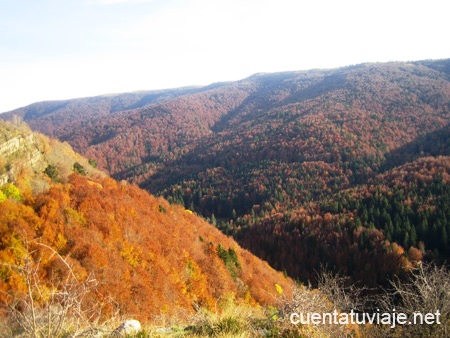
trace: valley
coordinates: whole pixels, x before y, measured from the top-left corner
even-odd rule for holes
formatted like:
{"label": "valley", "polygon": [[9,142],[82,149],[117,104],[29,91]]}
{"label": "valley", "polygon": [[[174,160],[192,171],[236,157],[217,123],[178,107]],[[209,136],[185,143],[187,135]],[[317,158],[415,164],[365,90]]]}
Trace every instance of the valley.
{"label": "valley", "polygon": [[[319,271],[325,270],[346,278],[345,287],[352,285],[377,292],[392,285],[393,278],[407,280],[423,263],[444,266],[450,256],[450,59],[407,62],[371,63],[332,69],[256,74],[240,81],[211,84],[207,86],[109,95],[61,101],[35,103],[0,115],[4,120],[0,180],[17,188],[22,198],[14,200],[10,192],[3,192],[2,213],[3,258],[10,261],[19,259],[14,252],[34,251],[35,259],[48,254],[36,241],[51,247],[68,260],[81,277],[94,272],[100,281],[99,295],[119,295],[122,313],[141,313],[144,320],[163,312],[169,315],[193,305],[213,309],[218,299],[233,295],[239,303],[273,305],[280,287],[286,297],[295,296],[295,281],[312,289],[322,286]],[[39,267],[44,275],[62,262],[49,258]],[[26,241],[16,242],[13,233],[24,233]],[[2,287],[5,292],[15,285],[3,282]]]}
{"label": "valley", "polygon": [[[158,92],[121,94],[56,103],[40,103],[16,110],[4,116],[20,116],[34,129],[69,143],[86,157],[95,159],[99,167],[117,179],[136,183],[153,194],[162,196],[172,203],[180,204],[204,217],[227,234],[232,235],[250,250],[259,253],[274,266],[305,282],[310,278],[319,263],[311,263],[308,272],[300,272],[288,262],[279,258],[284,255],[267,240],[257,239],[260,229],[280,226],[288,238],[305,226],[303,219],[321,218],[313,228],[331,226],[331,233],[346,227],[347,247],[364,240],[376,252],[377,248],[365,231],[380,231],[374,237],[396,243],[406,251],[421,246],[425,257],[446,259],[448,242],[438,243],[437,237],[450,230],[447,225],[448,212],[436,207],[437,200],[447,205],[446,188],[437,190],[437,198],[420,199],[420,191],[398,183],[402,175],[396,175],[398,170],[408,170],[412,176],[421,165],[427,168],[439,164],[439,171],[430,168],[416,178],[416,184],[427,184],[431,181],[447,186],[449,145],[448,128],[450,121],[450,65],[448,59],[405,63],[363,64],[338,69],[260,74],[235,82],[214,84],[203,88],[191,88]],[[394,191],[410,199],[397,202],[403,205],[394,210],[357,207],[371,196],[375,199],[381,193],[391,195]],[[331,262],[337,271],[353,274],[350,262]],[[435,229],[434,235],[418,228],[424,219]],[[399,270],[396,266],[372,281],[376,283]],[[333,256],[334,247],[320,241],[317,246],[331,249],[324,257]],[[323,262],[322,255],[317,257],[311,261]],[[379,218],[384,211],[390,215]],[[284,247],[289,252],[293,244]],[[411,206],[405,212],[406,203]]]}

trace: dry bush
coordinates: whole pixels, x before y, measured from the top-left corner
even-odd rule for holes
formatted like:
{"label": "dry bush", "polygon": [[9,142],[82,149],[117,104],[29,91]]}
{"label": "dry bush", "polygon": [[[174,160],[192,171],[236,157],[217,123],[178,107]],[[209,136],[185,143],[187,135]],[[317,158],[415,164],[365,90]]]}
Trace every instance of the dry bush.
{"label": "dry bush", "polygon": [[363,296],[365,288],[358,287],[354,284],[349,282],[351,278],[337,274],[322,268],[318,275],[318,288],[323,295],[338,309],[343,312],[356,311],[364,311],[367,299]]}
{"label": "dry bush", "polygon": [[337,325],[328,323],[317,325],[303,325],[301,324],[295,325],[291,323],[290,318],[292,313],[302,314],[313,313],[333,313],[335,309],[339,311],[336,307],[327,297],[327,295],[318,290],[310,290],[303,287],[298,287],[293,292],[292,298],[284,298],[280,301],[279,314],[279,318],[277,322],[277,326],[279,331],[279,336],[288,337],[355,337],[359,336],[358,332],[358,328],[348,325]]}
{"label": "dry bush", "polygon": [[409,274],[406,280],[402,280],[395,278],[390,281],[392,291],[386,294],[381,305],[386,312],[391,312],[394,308],[397,313],[404,313],[410,316],[417,312],[423,315],[430,313],[435,314],[438,310],[440,314],[439,318],[440,324],[436,323],[432,324],[424,324],[406,325],[397,329],[402,337],[448,337],[450,333],[450,273],[446,266],[437,266],[435,263],[421,264]]}
{"label": "dry bush", "polygon": [[[19,253],[22,257],[20,263],[9,267],[16,271],[18,276],[22,278],[24,288],[6,294],[6,316],[3,320],[3,328],[0,332],[0,337],[68,337],[91,336],[102,331],[106,331],[103,324],[102,310],[110,300],[100,303],[96,293],[98,283],[94,275],[89,275],[81,280],[74,273],[72,268],[68,263],[66,259],[61,256],[52,248],[42,243],[33,243],[35,247],[43,247],[51,252],[51,256],[37,255],[38,249]],[[59,263],[53,277],[44,281],[42,267],[44,261],[50,261],[54,259]],[[25,247],[29,248],[28,242]]]}

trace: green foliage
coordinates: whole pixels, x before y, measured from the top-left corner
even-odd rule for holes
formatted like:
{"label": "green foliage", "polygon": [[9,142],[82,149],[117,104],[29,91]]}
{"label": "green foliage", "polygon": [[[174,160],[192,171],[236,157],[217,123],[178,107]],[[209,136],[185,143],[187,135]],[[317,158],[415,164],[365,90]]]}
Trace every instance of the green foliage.
{"label": "green foliage", "polygon": [[87,174],[85,169],[79,162],[75,162],[73,166],[73,170],[74,172],[79,174],[83,176],[86,176]]}
{"label": "green foliage", "polygon": [[241,269],[236,253],[231,247],[227,250],[223,248],[221,244],[219,244],[217,248],[217,252],[218,256],[222,259],[226,267],[229,271],[233,278],[236,278],[238,274],[238,270]]}
{"label": "green foliage", "polygon": [[3,192],[3,191],[0,190],[0,203],[1,203],[8,198],[6,196]]}
{"label": "green foliage", "polygon": [[218,309],[213,313],[204,308],[200,308],[198,312],[185,329],[184,336],[189,337],[253,337],[260,336],[260,332],[265,332],[269,321],[265,314],[252,307],[242,305],[237,305],[232,297],[221,300],[217,302]]}
{"label": "green foliage", "polygon": [[187,331],[196,335],[212,337],[223,335],[233,335],[242,334],[244,331],[244,324],[242,319],[235,317],[227,316],[229,317],[220,318],[216,321],[213,322],[209,321],[204,321],[198,325],[189,327]]}
{"label": "green foliage", "polygon": [[97,168],[98,164],[98,162],[94,159],[90,158],[89,160],[88,158],[88,162],[93,168]]}
{"label": "green foliage", "polygon": [[396,186],[389,189],[381,189],[382,185],[376,186],[374,191],[368,197],[360,198],[342,199],[343,207],[348,210],[356,210],[355,222],[367,227],[372,224],[376,228],[382,230],[387,238],[400,244],[407,250],[411,246],[417,247],[419,242],[424,242],[426,249],[437,250],[441,258],[450,258],[450,253],[448,233],[450,229],[448,221],[450,217],[450,185],[444,183],[437,178],[429,183],[421,182],[407,185],[405,184]]}
{"label": "green foliage", "polygon": [[79,225],[86,228],[88,223],[85,217],[80,213],[73,209],[69,207],[67,207],[64,211],[64,215],[66,223],[72,225],[74,224]]}
{"label": "green foliage", "polygon": [[56,165],[50,164],[49,164],[44,171],[45,174],[49,177],[55,182],[58,182],[60,179],[60,171]]}
{"label": "green foliage", "polygon": [[[21,194],[19,189],[14,185],[10,183],[8,183],[0,189],[4,196],[9,199],[13,199],[19,201],[21,200]],[[0,194],[0,202],[2,198]]]}

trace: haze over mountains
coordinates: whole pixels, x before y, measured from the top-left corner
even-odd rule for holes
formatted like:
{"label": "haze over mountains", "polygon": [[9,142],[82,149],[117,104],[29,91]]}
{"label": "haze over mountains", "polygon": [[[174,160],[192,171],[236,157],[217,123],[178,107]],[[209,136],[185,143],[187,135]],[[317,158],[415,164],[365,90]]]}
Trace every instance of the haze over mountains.
{"label": "haze over mountains", "polygon": [[424,256],[428,259],[446,259],[449,254],[449,192],[450,60],[365,64],[330,70],[317,70],[255,75],[237,82],[219,83],[204,87],[121,94],[55,102],[41,102],[4,114],[2,118],[22,117],[34,130],[70,143],[75,150],[92,159],[115,178],[137,183],[154,194],[161,195],[202,215],[277,268],[304,281],[310,280],[321,263],[327,263],[338,270],[368,284],[381,284],[388,275],[395,274]]}

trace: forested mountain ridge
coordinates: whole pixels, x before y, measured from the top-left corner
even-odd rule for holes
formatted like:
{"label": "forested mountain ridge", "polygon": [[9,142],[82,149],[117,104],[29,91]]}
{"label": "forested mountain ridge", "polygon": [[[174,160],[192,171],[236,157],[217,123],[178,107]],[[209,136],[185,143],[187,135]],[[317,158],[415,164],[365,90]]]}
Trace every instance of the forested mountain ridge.
{"label": "forested mountain ridge", "polygon": [[[448,69],[448,60],[409,63],[367,64],[338,69],[270,74],[257,74],[241,81],[219,84],[201,88],[145,93],[137,93],[35,104],[11,112],[1,117],[21,116],[34,129],[70,143],[75,149],[90,157],[97,158],[101,167],[122,178],[141,180],[136,171],[150,162],[158,163],[178,159],[186,154],[192,157],[198,152],[203,156],[205,149],[240,148],[241,163],[260,158],[271,160],[276,153],[284,161],[311,161],[320,160],[333,161],[332,156],[340,156],[367,157],[376,157],[448,124],[449,74],[434,69]],[[270,154],[260,155],[266,151],[265,147],[270,147]],[[261,136],[269,140],[260,142]],[[143,170],[145,177],[149,171]],[[212,156],[223,154],[215,152]]]}
{"label": "forested mountain ridge", "polygon": [[[96,160],[115,177],[139,183],[142,187],[201,214],[226,232],[234,234],[246,247],[262,256],[275,266],[305,281],[311,278],[319,264],[328,262],[337,269],[370,283],[381,283],[387,275],[398,273],[412,259],[409,254],[410,247],[420,250],[422,257],[447,258],[447,243],[437,243],[435,237],[447,227],[446,216],[437,211],[445,204],[448,184],[439,171],[431,168],[446,162],[445,158],[427,158],[430,168],[423,186],[405,186],[382,183],[399,171],[398,167],[411,172],[420,171],[421,157],[448,155],[448,127],[450,123],[450,60],[364,64],[336,69],[262,74],[256,74],[240,81],[218,84],[139,108],[107,114],[98,119],[67,119],[57,111],[27,121],[38,131],[50,125],[55,136],[70,143],[85,155]],[[420,231],[416,223],[425,219],[432,232]],[[408,208],[409,199],[401,200],[409,194],[418,208]],[[420,193],[433,194],[428,200],[413,197]],[[398,204],[392,209],[382,208],[386,201]],[[19,112],[27,119],[26,107],[3,117]],[[297,264],[308,259],[310,264]],[[405,258],[394,260],[391,255]],[[338,249],[343,255],[334,255]],[[288,256],[289,249],[296,253]]]}
{"label": "forested mountain ridge", "polygon": [[[116,175],[120,172],[133,170],[133,166],[147,163],[164,156],[175,153],[198,138],[209,134],[209,127],[215,123],[223,112],[234,108],[243,98],[243,91],[238,88],[230,94],[216,96],[215,92],[226,84],[217,84],[198,89],[170,90],[147,94],[132,93],[55,102],[42,102],[2,115],[6,118],[14,116],[22,117],[33,129],[64,141],[68,141],[74,148],[89,157],[99,158],[99,166]],[[186,93],[190,93],[200,104],[191,107],[189,99],[186,99]],[[127,160],[119,158],[118,153],[126,154]],[[118,106],[127,107],[127,110],[116,110]],[[212,94],[205,97],[204,91]],[[141,108],[131,109],[132,105]]]}
{"label": "forested mountain ridge", "polygon": [[[27,297],[33,297],[35,307],[50,312],[50,306],[59,306],[62,292],[79,292],[93,282],[81,312],[90,307],[94,308],[95,316],[132,315],[146,321],[156,315],[173,315],[179,311],[192,312],[195,307],[214,308],[219,300],[228,298],[251,305],[272,304],[280,290],[289,295],[293,282],[241,247],[237,243],[203,220],[180,206],[171,205],[162,198],[156,198],[134,185],[117,182],[96,169],[67,145],[32,132],[24,124],[16,125],[1,121],[0,126],[0,172],[8,178],[0,184],[0,278],[0,318],[13,310],[23,311],[23,316],[28,316]],[[19,138],[24,141],[10,142]],[[50,304],[50,293],[54,298]]]}

